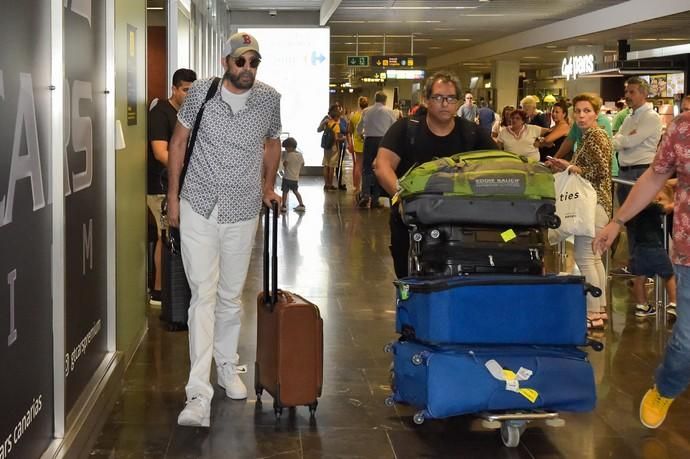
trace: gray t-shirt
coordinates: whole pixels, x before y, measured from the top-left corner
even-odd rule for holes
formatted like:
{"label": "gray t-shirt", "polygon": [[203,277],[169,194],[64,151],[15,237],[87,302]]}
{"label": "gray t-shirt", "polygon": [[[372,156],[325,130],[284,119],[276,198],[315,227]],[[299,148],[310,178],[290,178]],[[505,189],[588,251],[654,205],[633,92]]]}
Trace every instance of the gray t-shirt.
{"label": "gray t-shirt", "polygon": [[469,107],[463,104],[458,111],[457,115],[466,119],[474,123],[478,115],[478,110],[477,106],[473,105]]}

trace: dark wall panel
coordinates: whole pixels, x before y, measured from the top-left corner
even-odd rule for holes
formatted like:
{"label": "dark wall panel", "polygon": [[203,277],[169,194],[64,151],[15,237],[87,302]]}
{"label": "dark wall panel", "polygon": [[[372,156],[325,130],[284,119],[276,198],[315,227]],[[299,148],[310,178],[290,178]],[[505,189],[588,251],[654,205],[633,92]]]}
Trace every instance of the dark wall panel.
{"label": "dark wall panel", "polygon": [[64,10],[65,80],[64,112],[65,116],[65,230],[66,246],[65,347],[66,383],[65,404],[68,414],[106,353],[106,267],[106,178],[105,123],[106,106],[105,59],[105,2],[99,1],[66,2]]}
{"label": "dark wall panel", "polygon": [[0,458],[38,457],[51,441],[53,413],[52,371],[51,235],[50,156],[50,3],[39,0],[26,0],[21,2],[5,2],[0,19],[0,41],[3,45],[0,54],[0,369]]}

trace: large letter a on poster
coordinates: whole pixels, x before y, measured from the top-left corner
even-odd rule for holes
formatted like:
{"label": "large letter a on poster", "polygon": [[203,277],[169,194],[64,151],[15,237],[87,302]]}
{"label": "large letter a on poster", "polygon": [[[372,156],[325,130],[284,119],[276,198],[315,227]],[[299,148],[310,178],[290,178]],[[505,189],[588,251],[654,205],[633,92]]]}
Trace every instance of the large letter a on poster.
{"label": "large letter a on poster", "polygon": [[[16,119],[7,194],[5,203],[4,216],[0,222],[0,227],[12,223],[16,184],[20,180],[27,177],[30,179],[33,199],[33,211],[37,210],[45,206],[45,202],[38,142],[38,137],[32,78],[30,74],[21,73],[17,115]],[[22,134],[24,130],[27,154],[21,156]]]}

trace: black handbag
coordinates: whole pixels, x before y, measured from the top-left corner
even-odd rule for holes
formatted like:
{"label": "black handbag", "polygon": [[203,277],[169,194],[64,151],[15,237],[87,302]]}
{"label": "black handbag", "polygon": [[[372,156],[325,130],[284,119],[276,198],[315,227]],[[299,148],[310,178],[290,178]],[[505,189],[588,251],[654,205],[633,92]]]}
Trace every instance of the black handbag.
{"label": "black handbag", "polygon": [[191,293],[185,272],[181,253],[179,229],[170,227],[164,237],[164,248],[162,257],[161,280],[162,284],[161,295],[161,319],[166,322],[170,331],[187,330],[188,313],[191,297]]}
{"label": "black handbag", "polygon": [[[179,228],[169,227],[164,238],[164,248],[162,256],[161,283],[161,319],[166,322],[171,331],[188,329],[188,311],[191,299],[191,293],[184,269],[181,251],[181,242]],[[180,177],[179,188],[181,190],[196,139],[206,103],[216,94],[221,78],[214,78],[196,117],[194,126],[186,149],[184,162]],[[161,212],[162,216],[167,216],[167,199],[163,200]],[[167,190],[167,181],[164,186]]]}

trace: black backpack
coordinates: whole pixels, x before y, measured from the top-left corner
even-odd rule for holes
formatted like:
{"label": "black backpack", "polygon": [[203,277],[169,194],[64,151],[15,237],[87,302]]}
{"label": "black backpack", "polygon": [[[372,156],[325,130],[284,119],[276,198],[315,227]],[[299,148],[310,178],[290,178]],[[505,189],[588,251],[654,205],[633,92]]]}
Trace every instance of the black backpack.
{"label": "black backpack", "polygon": [[336,136],[334,130],[330,127],[327,124],[324,128],[321,140],[321,148],[328,149],[332,148],[336,140]]}

